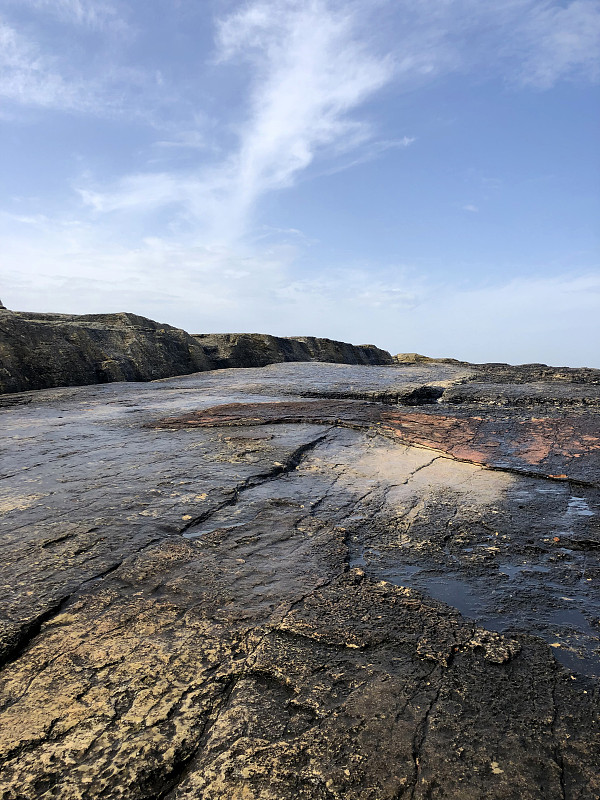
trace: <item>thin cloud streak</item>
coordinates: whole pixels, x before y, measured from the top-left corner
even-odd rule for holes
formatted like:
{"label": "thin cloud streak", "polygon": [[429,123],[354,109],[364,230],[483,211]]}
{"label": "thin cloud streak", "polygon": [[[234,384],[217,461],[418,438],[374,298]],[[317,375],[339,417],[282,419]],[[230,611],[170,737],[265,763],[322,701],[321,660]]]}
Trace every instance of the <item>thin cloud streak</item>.
{"label": "thin cloud streak", "polygon": [[201,152],[206,164],[184,171],[142,172],[126,176],[112,186],[84,185],[77,187],[83,200],[98,213],[121,211],[144,213],[164,209],[169,217],[195,225],[208,240],[230,243],[242,238],[252,224],[259,201],[269,193],[291,187],[318,162],[317,174],[332,174],[377,157],[391,147],[408,146],[415,140],[408,136],[395,141],[378,141],[372,123],[351,115],[380,90],[392,83],[408,88],[453,71],[497,70],[509,80],[545,89],[560,79],[578,73],[590,79],[597,77],[599,59],[600,3],[596,0],[575,0],[566,6],[537,0],[509,0],[500,6],[468,0],[453,0],[434,7],[419,0],[408,0],[398,8],[407,17],[406,31],[390,50],[364,38],[368,14],[364,2],[339,4],[330,0],[269,0],[256,0],[217,22],[217,51],[213,62],[224,67],[230,63],[242,68],[248,76],[246,118],[237,128],[238,143],[219,161],[210,162],[211,151],[203,132],[187,129],[184,137],[156,144],[191,147]]}
{"label": "thin cloud streak", "polygon": [[356,17],[352,12],[334,13],[327,3],[315,0],[309,3],[285,2],[255,3],[223,20],[218,29],[218,63],[234,61],[249,63],[248,113],[245,122],[239,126],[238,147],[220,163],[186,174],[150,173],[127,176],[109,190],[79,187],[80,194],[85,202],[99,212],[154,209],[177,204],[182,213],[204,222],[204,234],[214,241],[234,242],[246,232],[258,201],[270,192],[290,187],[318,156],[337,154],[356,148],[372,139],[373,133],[368,123],[351,118],[350,113],[393,78],[393,66],[389,57],[373,54],[360,40]]}
{"label": "thin cloud streak", "polygon": [[335,145],[356,146],[372,137],[368,126],[348,118],[348,113],[391,80],[394,70],[389,58],[376,56],[361,42],[356,28],[357,18],[350,12],[334,13],[328,5],[318,0],[302,4],[285,2],[255,3],[224,21],[219,30],[220,58],[253,62],[257,77],[251,91],[251,113],[243,132],[239,149],[230,168],[234,177],[228,209],[241,228],[257,200],[267,192],[291,186],[297,175],[311,164],[319,151]]}

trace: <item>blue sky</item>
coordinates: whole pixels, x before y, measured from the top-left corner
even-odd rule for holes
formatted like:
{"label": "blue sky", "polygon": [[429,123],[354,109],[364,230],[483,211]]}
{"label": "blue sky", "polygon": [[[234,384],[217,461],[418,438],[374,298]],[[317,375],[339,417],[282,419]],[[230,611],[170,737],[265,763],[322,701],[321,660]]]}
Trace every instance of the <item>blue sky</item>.
{"label": "blue sky", "polygon": [[1,298],[12,309],[85,313],[128,310],[196,332],[257,331],[285,335],[314,335],[477,361],[541,362],[600,367],[600,150],[598,146],[600,55],[600,2],[596,0],[355,0],[249,0],[153,0],[0,0],[0,232]]}

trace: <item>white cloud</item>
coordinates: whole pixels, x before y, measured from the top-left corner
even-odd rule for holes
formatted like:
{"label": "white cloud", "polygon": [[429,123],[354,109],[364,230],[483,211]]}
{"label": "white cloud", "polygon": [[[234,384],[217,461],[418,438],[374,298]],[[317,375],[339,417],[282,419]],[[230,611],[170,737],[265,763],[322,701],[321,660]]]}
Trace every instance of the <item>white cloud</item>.
{"label": "white cloud", "polygon": [[[574,0],[566,5],[548,0],[508,0],[500,4],[469,0],[450,0],[433,6],[420,0],[407,0],[399,6],[330,0],[253,0],[217,22],[217,65],[235,64],[247,78],[245,119],[237,127],[238,142],[215,163],[182,171],[128,175],[112,186],[80,186],[81,195],[97,212],[166,210],[191,221],[211,240],[232,242],[244,233],[260,199],[268,193],[290,187],[314,164],[321,163],[316,172],[330,174],[370,160],[392,147],[407,147],[415,141],[413,137],[379,141],[369,120],[355,118],[356,110],[379,90],[392,82],[412,88],[441,74],[458,70],[505,74],[520,82],[547,88],[560,79],[577,73],[593,79],[600,49],[594,46],[600,29],[600,5],[597,0]],[[209,145],[207,117],[198,116],[197,125],[156,143],[164,151],[184,148],[202,152],[205,165],[217,151]],[[377,13],[385,11],[393,17],[394,42],[376,30]]]}
{"label": "white cloud", "polygon": [[542,89],[549,88],[562,78],[582,75],[595,81],[600,73],[600,4],[595,0],[575,0],[565,6],[555,3],[536,3],[522,25],[517,42],[522,44],[524,57],[520,77],[523,82]]}
{"label": "white cloud", "polygon": [[515,83],[548,90],[560,80],[575,78],[594,81],[598,79],[600,64],[600,2],[596,0],[531,0],[446,0],[436,3],[419,0],[406,0],[398,6],[398,16],[406,19],[408,32],[400,37],[398,44],[406,64],[418,59],[424,78],[454,71],[470,72],[481,77],[499,75]]}
{"label": "white cloud", "polygon": [[[219,164],[186,174],[139,174],[126,177],[115,186],[104,191],[98,188],[80,187],[81,197],[98,211],[149,209],[175,204],[204,224],[205,233],[216,240],[233,241],[242,234],[258,200],[268,192],[291,186],[299,175],[323,152],[339,154],[369,140],[372,134],[367,123],[351,118],[350,113],[393,78],[393,68],[390,59],[375,54],[362,42],[356,16],[351,10],[336,12],[323,0],[302,3],[283,0],[277,2],[256,2],[223,20],[219,26],[219,58],[221,62],[236,60],[249,64],[248,110],[244,123],[240,125],[238,146]],[[412,140],[406,137],[399,142],[406,147]]]}
{"label": "white cloud", "polygon": [[[299,278],[295,261],[299,251],[292,244],[241,250],[148,238],[129,248],[100,239],[94,226],[80,226],[40,217],[20,220],[27,230],[21,237],[15,231],[17,219],[8,220],[0,266],[4,276],[2,299],[8,308],[83,313],[128,310],[196,332],[225,331],[254,331],[285,335],[316,335],[360,343],[370,342],[395,352],[416,352],[475,361],[539,362],[600,367],[597,343],[600,338],[600,272],[522,278],[470,288],[420,277],[411,268],[323,270],[313,277]],[[30,272],[30,264],[36,263],[35,273]]]}
{"label": "white cloud", "polygon": [[17,32],[14,28],[0,20],[0,96],[26,106],[74,108],[81,100],[79,88],[65,81],[57,71],[52,61],[43,56],[36,45]]}
{"label": "white cloud", "polygon": [[[121,113],[126,109],[129,117],[142,117],[146,112],[142,110],[140,101],[135,105],[127,101],[129,97],[143,92],[149,84],[143,73],[106,63],[101,73],[94,71],[87,75],[87,65],[79,65],[70,61],[66,54],[61,57],[45,51],[35,40],[25,35],[0,17],[0,97],[13,104],[13,108],[51,109],[100,116]],[[3,108],[5,118],[10,118],[10,113]]]}
{"label": "white cloud", "polygon": [[336,11],[328,3],[317,0],[300,3],[289,0],[254,3],[224,20],[219,27],[220,59],[250,62],[254,70],[254,79],[250,91],[250,114],[241,131],[239,148],[227,166],[229,173],[228,214],[237,220],[241,229],[258,198],[270,191],[290,186],[298,174],[309,166],[321,150],[329,148],[351,148],[372,137],[367,124],[350,118],[348,114],[392,79],[392,64],[388,58],[375,55],[362,41],[356,18],[349,5],[345,12]]}
{"label": "white cloud", "polygon": [[[0,17],[0,97],[11,104],[11,108],[48,109],[104,116],[127,110],[129,116],[151,118],[147,111],[142,112],[142,101],[148,101],[149,90],[156,85],[142,70],[126,66],[121,61],[121,48],[128,40],[128,26],[112,4],[88,0],[4,0],[5,14]],[[63,22],[86,28],[86,59],[81,60],[82,32],[62,29],[54,38],[49,35],[43,12],[48,12]],[[27,24],[11,19],[11,6],[29,9]],[[10,118],[11,112],[3,108],[3,118]]]}

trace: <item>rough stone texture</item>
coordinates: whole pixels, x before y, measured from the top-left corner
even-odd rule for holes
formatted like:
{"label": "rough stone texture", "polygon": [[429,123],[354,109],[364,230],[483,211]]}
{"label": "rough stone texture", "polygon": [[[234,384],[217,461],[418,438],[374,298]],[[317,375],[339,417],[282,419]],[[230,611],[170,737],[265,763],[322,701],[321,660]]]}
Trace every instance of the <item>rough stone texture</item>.
{"label": "rough stone texture", "polygon": [[437,408],[416,412],[403,408],[390,408],[377,404],[357,401],[319,400],[320,401],[242,403],[223,405],[183,416],[160,420],[154,426],[172,429],[184,427],[209,427],[229,425],[299,424],[303,423],[329,425],[368,430],[398,439],[403,443],[435,450],[456,459],[509,471],[600,487],[600,435],[597,418],[586,415],[565,415],[526,419],[516,415],[491,417],[444,414]]}
{"label": "rough stone texture", "polygon": [[85,385],[118,381],[142,381],[189,373],[212,368],[212,364],[192,336],[179,329],[128,313],[91,315],[38,314],[22,312],[3,312],[0,316],[0,392],[12,392],[53,387]]}
{"label": "rough stone texture", "polygon": [[258,334],[217,334],[192,336],[182,330],[129,313],[84,315],[46,314],[7,311],[2,306],[0,316],[0,393],[15,392],[54,387],[86,385],[118,381],[146,381],[218,368],[262,366],[281,361],[325,361],[354,364],[392,364],[390,354],[371,345],[358,346],[312,337],[287,339]]}
{"label": "rough stone texture", "polygon": [[[123,383],[21,393],[1,397],[2,472],[1,481],[0,788],[1,800],[126,798],[130,800],[577,800],[600,799],[599,695],[600,453],[596,407],[565,396],[561,381],[537,377],[539,392],[521,382],[473,381],[480,367],[436,363],[386,367],[286,362],[262,368],[207,372],[149,383]],[[595,392],[594,375],[582,372],[571,388],[580,399]],[[445,396],[468,387],[474,391],[447,403]]]}
{"label": "rough stone texture", "polygon": [[400,353],[393,356],[393,362],[400,364],[426,364],[445,363],[458,365],[468,363],[451,358],[435,358],[412,352],[414,353]]}
{"label": "rough stone texture", "polygon": [[350,364],[365,364],[384,365],[392,363],[392,358],[388,352],[371,345],[353,345],[323,338],[307,337],[277,337],[265,334],[197,334],[193,337],[200,343],[207,356],[213,360],[215,368],[261,367],[273,363],[315,361]]}

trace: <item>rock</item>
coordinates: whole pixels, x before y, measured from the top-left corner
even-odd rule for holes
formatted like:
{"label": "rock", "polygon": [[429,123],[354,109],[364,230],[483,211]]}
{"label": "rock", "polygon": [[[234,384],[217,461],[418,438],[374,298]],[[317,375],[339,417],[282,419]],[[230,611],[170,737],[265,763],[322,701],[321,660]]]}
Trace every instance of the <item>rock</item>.
{"label": "rock", "polygon": [[[582,373],[578,384],[543,377],[535,390],[513,373],[515,383],[477,383],[479,367],[434,363],[388,367],[306,362],[201,372],[152,383],[118,383],[34,391],[0,397],[3,467],[0,486],[0,657],[0,796],[5,800],[393,800],[440,800],[589,800],[600,797],[599,681],[600,443],[595,408],[568,400],[595,391],[594,374]],[[470,385],[474,392],[447,403],[446,394]],[[396,401],[421,396],[420,408]]]}
{"label": "rock", "polygon": [[120,381],[145,381],[212,368],[211,363],[193,337],[181,330],[131,314],[69,315],[13,312],[0,318],[0,392],[13,392],[61,386],[71,386]]}
{"label": "rock", "polygon": [[197,334],[193,336],[214,364],[214,368],[262,367],[274,363],[288,362],[319,361],[335,363],[384,365],[393,363],[390,354],[372,345],[353,345],[322,338],[308,337],[279,337],[263,334]]}
{"label": "rock", "polygon": [[282,361],[309,361],[316,360],[358,364],[391,364],[390,354],[371,345],[360,346],[309,337],[289,339],[256,334],[224,334],[192,336],[180,329],[129,313],[85,315],[45,314],[11,312],[0,319],[0,393],[15,392],[54,387],[85,385],[118,381],[147,381],[217,368],[259,366]]}
{"label": "rock", "polygon": [[450,358],[433,358],[416,353],[400,353],[393,356],[393,362],[399,364],[432,364],[439,363],[456,364],[458,365],[467,363]]}

